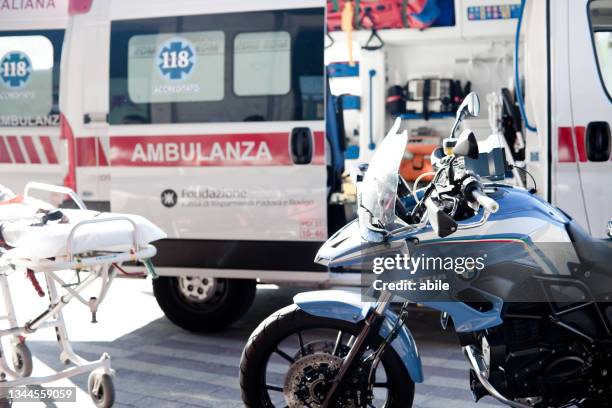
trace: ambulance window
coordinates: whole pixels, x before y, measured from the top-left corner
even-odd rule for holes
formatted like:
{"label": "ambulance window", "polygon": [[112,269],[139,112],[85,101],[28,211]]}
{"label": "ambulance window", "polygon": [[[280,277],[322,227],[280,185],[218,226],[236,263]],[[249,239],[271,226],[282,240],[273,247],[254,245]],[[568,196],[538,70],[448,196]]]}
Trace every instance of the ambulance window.
{"label": "ambulance window", "polygon": [[289,33],[285,31],[277,31],[275,32],[241,33],[234,38],[234,70],[233,77],[235,94],[241,96],[268,95],[285,95],[291,90],[291,38]]}
{"label": "ambulance window", "polygon": [[58,30],[43,32],[39,31],[17,32],[0,32],[0,126],[57,126],[59,122],[58,101],[59,75],[59,63],[63,31]]}
{"label": "ambulance window", "polygon": [[590,21],[594,44],[595,51],[602,82],[607,92],[608,96],[612,95],[612,0],[592,0],[589,4]]}
{"label": "ambulance window", "polygon": [[128,44],[128,90],[131,100],[137,103],[180,102],[195,101],[218,101],[224,98],[224,65],[225,35],[223,31],[201,31],[199,32],[137,35],[130,38]]}
{"label": "ambulance window", "polygon": [[322,120],[324,116],[324,7],[176,16],[112,21],[109,70],[109,124],[160,124]]}

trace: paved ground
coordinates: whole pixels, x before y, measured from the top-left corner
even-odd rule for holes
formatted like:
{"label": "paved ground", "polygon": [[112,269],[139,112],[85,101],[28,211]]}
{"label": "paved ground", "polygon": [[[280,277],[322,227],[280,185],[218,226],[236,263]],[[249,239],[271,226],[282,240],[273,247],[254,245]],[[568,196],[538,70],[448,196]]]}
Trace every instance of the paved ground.
{"label": "paved ground", "polygon": [[[237,368],[242,348],[249,334],[264,317],[291,301],[291,296],[301,289],[287,289],[259,288],[255,305],[247,316],[226,332],[212,335],[196,335],[180,330],[164,318],[153,297],[150,281],[122,279],[116,282],[98,316],[99,324],[90,325],[87,309],[73,305],[66,309],[71,337],[76,350],[85,358],[94,359],[106,350],[113,358],[112,363],[117,372],[117,407],[175,408],[182,407],[241,407]],[[415,406],[422,408],[447,408],[478,407],[491,408],[499,405],[488,398],[475,405],[470,399],[467,370],[453,333],[445,333],[440,328],[437,314],[417,311],[413,313],[410,327],[415,336],[423,359],[426,382],[418,385]],[[29,338],[29,344],[36,356],[35,375],[63,368],[57,357],[57,350],[53,332],[38,333]],[[31,288],[21,276],[12,276],[11,280],[21,315],[27,319],[44,304],[39,301]],[[87,375],[63,381],[57,385],[78,386],[78,404],[56,404],[61,407],[88,407],[93,406],[84,390]],[[40,407],[45,405],[19,403],[16,407]]]}

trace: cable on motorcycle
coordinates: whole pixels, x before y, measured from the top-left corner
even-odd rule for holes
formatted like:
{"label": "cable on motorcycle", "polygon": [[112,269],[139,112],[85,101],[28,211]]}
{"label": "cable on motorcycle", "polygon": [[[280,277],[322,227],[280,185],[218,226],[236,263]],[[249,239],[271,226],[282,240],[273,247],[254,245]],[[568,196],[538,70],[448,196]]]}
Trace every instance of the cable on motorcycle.
{"label": "cable on motorcycle", "polygon": [[528,190],[529,192],[533,194],[537,192],[537,184],[535,179],[533,175],[527,170],[523,168],[512,165],[508,165],[510,170],[516,169],[523,172],[529,176],[533,182],[534,186],[534,187]]}

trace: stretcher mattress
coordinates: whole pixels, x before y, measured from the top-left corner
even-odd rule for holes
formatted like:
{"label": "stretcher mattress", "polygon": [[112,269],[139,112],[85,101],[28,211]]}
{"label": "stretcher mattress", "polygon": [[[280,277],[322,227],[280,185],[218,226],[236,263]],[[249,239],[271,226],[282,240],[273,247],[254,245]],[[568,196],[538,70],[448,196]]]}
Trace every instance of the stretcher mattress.
{"label": "stretcher mattress", "polygon": [[[66,255],[70,250],[67,246],[70,233],[77,223],[86,220],[97,220],[120,217],[130,219],[136,226],[136,240],[139,245],[144,245],[166,237],[164,232],[145,218],[137,215],[114,213],[100,213],[95,211],[62,209],[62,213],[69,219],[68,223],[49,222],[44,225],[35,225],[36,213],[38,209],[34,206],[18,204],[0,205],[0,224],[2,228],[2,235],[6,244],[12,248],[5,255],[16,258],[39,259],[55,257]],[[133,233],[134,227],[130,222],[123,220],[116,220],[79,226],[75,231],[72,242],[72,254],[78,254],[90,251],[128,251],[133,245],[134,237]]]}

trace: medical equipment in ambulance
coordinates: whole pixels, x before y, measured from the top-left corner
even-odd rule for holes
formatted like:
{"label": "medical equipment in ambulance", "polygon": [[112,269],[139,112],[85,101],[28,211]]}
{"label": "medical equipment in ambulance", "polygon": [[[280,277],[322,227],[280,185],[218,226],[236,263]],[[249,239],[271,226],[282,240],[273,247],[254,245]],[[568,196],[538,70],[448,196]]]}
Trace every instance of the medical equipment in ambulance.
{"label": "medical equipment in ambulance", "polygon": [[[105,213],[88,210],[79,196],[69,188],[37,183],[28,183],[22,196],[13,195],[10,191],[0,189],[0,285],[0,292],[4,301],[6,316],[0,317],[0,322],[8,322],[8,328],[0,328],[0,338],[10,337],[11,353],[7,354],[0,341],[0,402],[7,402],[10,388],[48,383],[90,372],[87,389],[95,405],[102,408],[112,407],[114,400],[114,376],[109,355],[105,353],[97,360],[89,361],[76,354],[71,345],[62,311],[73,299],[90,309],[94,324],[99,305],[104,301],[110,286],[117,274],[128,274],[121,266],[127,262],[142,262],[149,274],[155,275],[150,259],[157,253],[151,242],[167,237],[164,232],[146,219],[138,215]],[[60,360],[71,367],[46,376],[31,377],[33,367],[32,356],[24,337],[41,329],[55,329],[60,350]],[[49,307],[23,324],[18,323],[8,275],[21,272],[30,280],[36,295],[49,298]],[[76,205],[77,209],[58,209],[47,203],[33,198],[31,193],[35,190],[65,195]],[[86,297],[81,293],[87,288],[93,288],[96,281],[100,284],[95,296]],[[12,365],[6,358],[12,355]],[[38,280],[43,278],[45,286]]]}
{"label": "medical equipment in ambulance", "polygon": [[427,75],[419,77],[414,77],[408,80],[405,86],[406,92],[406,111],[409,112],[423,114],[426,119],[429,112],[448,113],[455,112],[457,108],[462,101],[464,96],[471,90],[471,84],[468,82],[463,88],[459,80],[455,80],[449,75]]}

